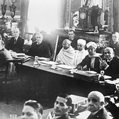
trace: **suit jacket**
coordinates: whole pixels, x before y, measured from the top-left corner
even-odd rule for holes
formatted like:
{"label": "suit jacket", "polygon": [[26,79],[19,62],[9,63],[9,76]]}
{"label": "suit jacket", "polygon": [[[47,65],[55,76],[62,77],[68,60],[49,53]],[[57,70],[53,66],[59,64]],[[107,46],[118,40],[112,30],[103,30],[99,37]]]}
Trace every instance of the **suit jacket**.
{"label": "suit jacket", "polygon": [[28,52],[27,54],[31,56],[37,56],[42,57],[51,58],[51,51],[50,47],[48,43],[43,41],[41,44],[37,44],[36,42],[32,43],[31,47]]}
{"label": "suit jacket", "polygon": [[98,111],[95,115],[90,114],[87,119],[110,119],[110,118],[105,108],[102,108],[102,109]]}
{"label": "suit jacket", "polygon": [[105,71],[106,76],[107,75],[112,76],[112,79],[119,78],[119,58],[118,57],[114,57],[110,62],[107,62],[109,66]]}
{"label": "suit jacket", "polygon": [[111,46],[113,49],[115,53],[115,55],[119,57],[119,42],[115,43],[117,44],[112,44]]}
{"label": "suit jacket", "polygon": [[100,71],[100,58],[99,57],[95,57],[94,68],[91,68],[91,56],[90,58],[88,54],[79,65],[78,63],[78,65],[85,66],[86,65],[88,70],[91,69],[89,70],[95,71],[99,73]]}
{"label": "suit jacket", "polygon": [[16,52],[23,52],[24,40],[23,38],[19,36],[16,42],[14,37],[11,38],[8,44],[8,45],[7,49],[10,50],[12,50]]}

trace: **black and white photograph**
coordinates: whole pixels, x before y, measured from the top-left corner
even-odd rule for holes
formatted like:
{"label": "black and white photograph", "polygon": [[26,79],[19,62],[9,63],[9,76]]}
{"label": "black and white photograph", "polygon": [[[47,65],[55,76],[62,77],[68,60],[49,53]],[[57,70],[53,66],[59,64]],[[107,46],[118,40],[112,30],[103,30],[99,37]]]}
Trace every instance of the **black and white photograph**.
{"label": "black and white photograph", "polygon": [[119,0],[0,0],[0,119],[119,119]]}

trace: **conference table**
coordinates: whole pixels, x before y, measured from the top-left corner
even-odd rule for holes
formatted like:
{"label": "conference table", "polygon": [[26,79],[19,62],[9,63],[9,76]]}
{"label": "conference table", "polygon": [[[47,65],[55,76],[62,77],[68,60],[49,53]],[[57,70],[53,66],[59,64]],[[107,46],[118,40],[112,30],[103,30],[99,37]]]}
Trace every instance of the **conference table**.
{"label": "conference table", "polygon": [[[55,99],[59,93],[64,93],[78,95],[82,96],[87,97],[88,93],[93,90],[96,90],[101,92],[105,95],[109,95],[113,93],[115,89],[115,87],[116,86],[105,83],[101,83],[97,80],[93,80],[94,77],[80,75],[72,74],[69,69],[67,69],[59,67],[57,68],[51,60],[50,64],[49,61],[43,62],[45,61],[39,61],[38,63],[34,63],[34,58],[31,58],[31,59],[23,63],[21,67],[21,73],[22,79],[27,81],[28,90],[28,94],[29,98],[37,98],[41,99],[42,96],[43,101],[47,102],[48,100],[52,100],[53,103],[55,100]],[[68,68],[70,68],[69,66]]]}

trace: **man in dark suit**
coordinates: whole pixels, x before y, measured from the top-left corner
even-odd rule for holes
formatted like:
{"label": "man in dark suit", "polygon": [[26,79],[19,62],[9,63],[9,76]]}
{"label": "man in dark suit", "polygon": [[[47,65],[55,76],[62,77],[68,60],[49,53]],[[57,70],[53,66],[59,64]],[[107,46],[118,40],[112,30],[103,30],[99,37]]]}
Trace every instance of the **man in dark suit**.
{"label": "man in dark suit", "polygon": [[88,55],[83,59],[81,63],[78,64],[76,68],[80,70],[82,69],[85,70],[90,70],[95,71],[99,73],[100,71],[100,58],[98,54],[96,53],[97,45],[95,42],[90,42],[86,44],[88,45],[87,46],[89,55]]}
{"label": "man in dark suit", "polygon": [[103,59],[100,63],[101,70],[102,68],[104,70],[106,75],[112,76],[112,78],[113,80],[117,78],[119,78],[119,58],[115,56],[114,51],[111,47],[106,47],[103,52]]}
{"label": "man in dark suit", "polygon": [[115,53],[115,55],[119,57],[119,33],[118,32],[114,32],[112,35],[112,41],[111,46],[113,49]]}
{"label": "man in dark suit", "polygon": [[101,92],[95,91],[93,91],[89,93],[88,96],[88,108],[87,106],[88,109],[91,113],[88,117],[87,119],[110,119],[110,117],[108,113],[104,107],[105,101],[104,96]]}
{"label": "man in dark suit", "polygon": [[71,111],[72,107],[72,99],[68,96],[64,94],[57,96],[56,100],[54,104],[53,112],[49,113],[49,114],[47,118],[48,119],[70,119],[69,112]]}
{"label": "man in dark suit", "polygon": [[19,29],[17,28],[13,28],[12,31],[13,36],[10,40],[8,44],[7,49],[10,50],[20,53],[23,52],[24,39],[20,36],[19,35]]}
{"label": "man in dark suit", "polygon": [[43,39],[43,35],[39,32],[38,31],[35,35],[36,42],[33,42],[27,54],[31,56],[36,56],[48,58],[51,58],[51,53],[52,55],[50,45],[45,41]]}
{"label": "man in dark suit", "polygon": [[4,25],[4,27],[1,31],[2,39],[4,41],[5,45],[6,48],[7,46],[9,41],[12,36],[11,23],[11,21],[7,20]]}

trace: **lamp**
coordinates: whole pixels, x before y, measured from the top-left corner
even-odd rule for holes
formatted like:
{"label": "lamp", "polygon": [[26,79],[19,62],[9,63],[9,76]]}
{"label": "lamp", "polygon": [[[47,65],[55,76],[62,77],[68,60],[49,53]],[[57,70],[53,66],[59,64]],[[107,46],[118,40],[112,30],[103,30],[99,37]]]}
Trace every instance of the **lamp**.
{"label": "lamp", "polygon": [[3,17],[2,15],[2,19],[6,18],[4,17],[6,13],[6,9],[7,5],[5,5],[5,1],[7,0],[3,0],[3,4],[1,6],[1,10]]}

